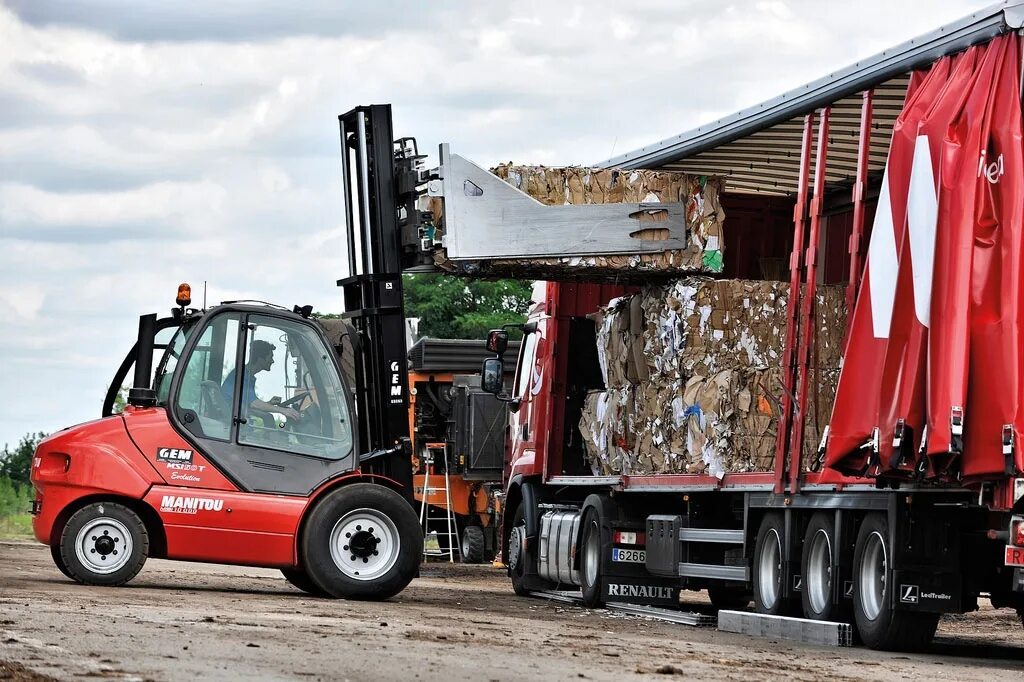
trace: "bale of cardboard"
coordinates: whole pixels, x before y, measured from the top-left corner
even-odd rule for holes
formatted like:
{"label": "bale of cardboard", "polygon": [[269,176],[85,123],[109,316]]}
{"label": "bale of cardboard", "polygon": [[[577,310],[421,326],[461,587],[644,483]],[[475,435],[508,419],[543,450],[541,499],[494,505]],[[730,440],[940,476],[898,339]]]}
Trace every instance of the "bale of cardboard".
{"label": "bale of cardboard", "polygon": [[[597,326],[597,345],[606,390],[591,392],[584,407],[580,426],[593,472],[604,474],[700,473],[721,477],[724,473],[772,470],[783,388],[782,371],[789,284],[775,281],[723,280],[692,277],[645,288],[639,294],[615,299],[592,316]],[[837,286],[818,287],[815,305],[815,342],[810,364],[803,455],[805,466],[813,460],[834,399],[846,319],[844,289]]]}

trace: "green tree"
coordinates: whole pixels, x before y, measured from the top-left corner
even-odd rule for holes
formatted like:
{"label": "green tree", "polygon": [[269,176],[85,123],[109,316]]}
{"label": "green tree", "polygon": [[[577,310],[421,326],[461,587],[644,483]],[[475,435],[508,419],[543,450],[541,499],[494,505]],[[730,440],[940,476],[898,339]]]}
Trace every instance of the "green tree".
{"label": "green tree", "polygon": [[22,437],[17,447],[12,450],[9,445],[5,445],[3,450],[0,454],[0,479],[7,479],[18,484],[29,484],[29,478],[32,458],[39,442],[46,437],[46,433],[30,433]]}
{"label": "green tree", "polygon": [[532,286],[529,281],[508,280],[474,281],[438,274],[412,274],[403,276],[403,284],[407,317],[420,318],[419,335],[437,338],[474,339],[483,340],[488,330],[508,324],[520,324],[524,322],[530,299]]}

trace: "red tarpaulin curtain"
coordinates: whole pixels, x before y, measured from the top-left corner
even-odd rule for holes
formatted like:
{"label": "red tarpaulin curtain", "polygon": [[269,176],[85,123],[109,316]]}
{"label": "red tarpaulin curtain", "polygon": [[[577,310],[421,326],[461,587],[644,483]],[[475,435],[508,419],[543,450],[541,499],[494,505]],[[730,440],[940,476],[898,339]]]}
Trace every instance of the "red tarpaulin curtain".
{"label": "red tarpaulin curtain", "polygon": [[967,477],[1001,474],[1005,467],[1002,443],[1007,434],[1024,434],[1024,413],[1018,401],[1022,361],[1021,336],[1021,223],[1024,198],[1019,81],[1020,50],[1017,35],[1009,34],[935,63],[927,73],[913,75],[903,110],[895,123],[860,291],[851,320],[850,339],[841,371],[826,450],[825,466],[842,473],[905,476],[919,469],[928,476],[956,475],[958,466]]}

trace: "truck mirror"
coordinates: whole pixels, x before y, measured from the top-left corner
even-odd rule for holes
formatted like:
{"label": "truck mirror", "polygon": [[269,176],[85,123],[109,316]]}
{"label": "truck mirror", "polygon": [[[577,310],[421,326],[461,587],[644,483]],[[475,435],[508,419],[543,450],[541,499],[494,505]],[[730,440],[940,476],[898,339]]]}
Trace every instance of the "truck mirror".
{"label": "truck mirror", "polygon": [[481,387],[483,391],[493,394],[497,396],[501,393],[503,389],[504,374],[503,361],[499,358],[495,357],[485,359],[482,366],[481,375]]}
{"label": "truck mirror", "polygon": [[508,332],[502,328],[488,331],[486,346],[487,350],[500,356],[507,350],[508,340]]}
{"label": "truck mirror", "polygon": [[535,332],[538,330],[538,322],[535,320],[525,323],[520,327],[522,331],[524,336],[526,336]]}

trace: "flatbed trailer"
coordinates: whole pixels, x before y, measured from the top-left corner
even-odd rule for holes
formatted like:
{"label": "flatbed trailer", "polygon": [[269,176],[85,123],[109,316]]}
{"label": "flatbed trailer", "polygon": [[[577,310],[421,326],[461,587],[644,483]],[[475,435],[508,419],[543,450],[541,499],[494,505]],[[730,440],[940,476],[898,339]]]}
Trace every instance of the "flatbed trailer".
{"label": "flatbed trailer", "polygon": [[[878,341],[862,308],[884,311],[911,341],[928,336],[927,307],[921,320],[919,248],[913,299],[906,275],[922,222],[894,204],[916,204],[909,184],[924,162],[898,167],[895,137],[906,133],[915,100],[922,108],[942,99],[922,103],[922,83],[944,79],[936,91],[987,91],[989,113],[1011,83],[1014,95],[1002,121],[985,125],[981,157],[958,177],[1001,185],[991,192],[1006,192],[1020,174],[1020,39],[1024,5],[1004,2],[744,112],[608,161],[601,165],[714,174],[725,177],[725,277],[761,279],[767,262],[788,258],[790,296],[783,363],[784,387],[774,464],[770,471],[698,474],[594,475],[577,428],[586,391],[603,389],[595,346],[595,324],[587,317],[616,297],[633,293],[649,279],[548,282],[526,325],[513,392],[503,398],[511,404],[502,553],[517,593],[577,589],[588,606],[614,602],[676,607],[682,590],[708,590],[713,603],[721,609],[743,609],[753,601],[757,613],[853,623],[861,640],[874,648],[912,650],[928,646],[941,614],[973,611],[981,598],[1024,615],[1024,477],[1015,408],[1024,398],[1015,383],[987,369],[985,357],[971,360],[973,394],[947,412],[921,415],[915,402],[890,423],[878,422],[854,448],[843,449],[835,432],[821,443],[818,460],[806,467],[803,414],[814,407],[807,387],[814,344],[814,291],[819,284],[845,284],[850,317],[837,401],[830,428],[860,406],[873,420],[889,397],[856,393],[872,380],[856,356]],[[933,318],[941,317],[944,300],[971,288],[971,276],[943,271],[943,240],[956,232],[930,224],[937,253]],[[969,440],[990,415],[965,410],[986,388],[1009,395],[1010,416],[982,439]],[[993,219],[1012,261],[1022,216],[1005,212]],[[931,378],[945,358],[931,349],[931,360],[902,358],[906,375],[917,366]],[[892,395],[895,402],[926,390],[901,374]],[[963,195],[931,186],[934,212]],[[1016,295],[1021,281],[1003,277],[1003,300]],[[886,291],[884,264],[891,268],[889,309],[876,305]],[[487,342],[500,355],[504,336],[496,329]],[[1003,194],[1002,205],[1020,205],[1024,196]],[[903,196],[888,196],[903,173]],[[931,337],[957,332],[941,329],[933,319]],[[982,122],[972,119],[956,130],[971,131]],[[971,68],[969,81],[956,82],[956,74]],[[916,143],[929,132],[923,117]],[[944,430],[947,445],[934,445]]]}

